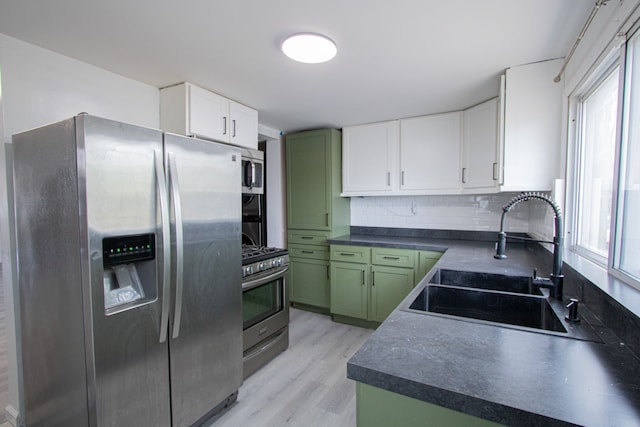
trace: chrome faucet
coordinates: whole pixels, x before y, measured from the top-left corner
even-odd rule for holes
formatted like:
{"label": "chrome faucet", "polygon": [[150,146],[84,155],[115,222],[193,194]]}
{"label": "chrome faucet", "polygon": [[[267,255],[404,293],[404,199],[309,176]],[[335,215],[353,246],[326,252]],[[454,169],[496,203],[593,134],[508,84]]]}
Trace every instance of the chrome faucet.
{"label": "chrome faucet", "polygon": [[534,242],[549,243],[554,245],[552,273],[549,278],[544,278],[538,277],[535,269],[532,279],[533,284],[537,286],[549,288],[553,297],[559,300],[563,300],[563,291],[562,258],[563,239],[562,216],[559,206],[545,194],[533,192],[525,192],[511,199],[502,209],[503,210],[500,227],[499,238],[497,244],[497,251],[493,258],[499,259],[503,259],[507,258],[505,251],[507,235],[504,231],[504,222],[506,213],[510,211],[515,205],[523,201],[534,199],[545,201],[552,207],[555,217],[554,237],[552,242],[533,239],[515,236],[510,236],[511,239],[525,240]]}

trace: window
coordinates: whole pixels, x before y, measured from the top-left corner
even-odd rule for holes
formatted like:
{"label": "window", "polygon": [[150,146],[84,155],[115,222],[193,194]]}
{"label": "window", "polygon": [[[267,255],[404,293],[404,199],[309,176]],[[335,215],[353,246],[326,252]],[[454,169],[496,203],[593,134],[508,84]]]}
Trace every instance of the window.
{"label": "window", "polygon": [[619,67],[615,66],[579,100],[579,119],[580,127],[578,135],[579,140],[578,171],[578,190],[576,224],[576,244],[579,252],[605,265],[609,251],[614,176],[614,161],[616,149],[616,135],[618,108]]}
{"label": "window", "polygon": [[640,287],[640,207],[640,30],[629,38],[625,48],[625,57],[612,51],[606,66],[598,67],[596,71],[579,90],[572,102],[576,116],[575,149],[573,158],[575,185],[573,201],[573,249],[581,255],[607,268],[611,274],[635,286]]}
{"label": "window", "polygon": [[640,283],[640,116],[640,31],[636,33],[628,42],[627,50],[624,105],[623,110],[622,133],[620,153],[620,164],[619,181],[617,194],[616,243],[612,268]]}

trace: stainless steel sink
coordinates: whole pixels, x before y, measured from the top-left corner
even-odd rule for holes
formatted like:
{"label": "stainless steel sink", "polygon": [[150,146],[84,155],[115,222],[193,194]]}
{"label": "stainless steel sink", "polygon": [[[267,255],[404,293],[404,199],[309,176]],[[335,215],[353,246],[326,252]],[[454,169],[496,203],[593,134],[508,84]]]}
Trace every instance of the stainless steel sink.
{"label": "stainless steel sink", "polygon": [[430,283],[483,289],[533,295],[543,295],[539,287],[534,286],[530,277],[522,276],[512,276],[488,273],[440,269],[433,277],[430,281]]}
{"label": "stainless steel sink", "polygon": [[403,303],[400,308],[408,312],[447,317],[453,319],[480,323],[588,341],[603,342],[588,322],[575,323],[564,320],[567,309],[562,301],[550,297],[547,290],[542,291],[526,276],[512,276],[488,273],[439,269],[427,285],[416,289],[413,298]]}
{"label": "stainless steel sink", "polygon": [[521,327],[561,333],[567,333],[567,330],[557,316],[546,298],[541,296],[527,295],[443,285],[427,285],[410,305],[408,309],[421,311],[503,324]]}

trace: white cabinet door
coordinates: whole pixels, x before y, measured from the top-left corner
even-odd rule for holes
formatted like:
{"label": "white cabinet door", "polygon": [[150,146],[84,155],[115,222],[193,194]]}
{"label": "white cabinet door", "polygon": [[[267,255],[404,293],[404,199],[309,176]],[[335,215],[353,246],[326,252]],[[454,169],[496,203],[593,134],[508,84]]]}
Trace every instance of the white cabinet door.
{"label": "white cabinet door", "polygon": [[238,103],[231,101],[230,104],[230,142],[235,145],[256,149],[258,148],[258,111]]}
{"label": "white cabinet door", "polygon": [[189,106],[188,123],[189,134],[209,138],[223,142],[230,142],[229,100],[219,95],[193,85],[188,85]]}
{"label": "white cabinet door", "polygon": [[226,143],[257,149],[258,129],[258,111],[235,102],[215,93],[188,83],[181,84],[161,89],[160,94],[160,128],[165,131],[190,136],[194,136]]}
{"label": "white cabinet door", "polygon": [[540,191],[551,190],[554,179],[560,176],[562,109],[562,97],[563,85],[552,81],[562,66],[562,60],[558,59],[519,66],[507,69],[506,74],[503,153],[504,158],[502,191]]}
{"label": "white cabinet door", "polygon": [[400,190],[406,194],[433,194],[460,191],[461,139],[461,112],[447,113],[400,120],[400,153],[401,163]]}
{"label": "white cabinet door", "polygon": [[343,196],[383,193],[388,193],[398,188],[398,121],[393,121],[347,127],[343,128],[342,140],[343,148]]}
{"label": "white cabinet door", "polygon": [[498,161],[497,157],[498,139],[498,98],[495,98],[463,111],[463,158],[462,181],[463,189],[468,192],[477,192],[474,190],[485,190],[490,191],[497,190],[498,176]]}

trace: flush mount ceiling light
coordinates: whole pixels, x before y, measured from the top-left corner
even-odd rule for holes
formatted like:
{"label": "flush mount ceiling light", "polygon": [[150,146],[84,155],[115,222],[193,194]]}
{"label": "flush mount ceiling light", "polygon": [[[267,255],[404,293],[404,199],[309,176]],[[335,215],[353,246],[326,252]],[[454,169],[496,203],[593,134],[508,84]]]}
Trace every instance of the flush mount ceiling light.
{"label": "flush mount ceiling light", "polygon": [[281,47],[283,52],[290,58],[296,61],[306,63],[322,63],[330,60],[337,54],[337,48],[334,42],[327,37],[320,34],[310,33],[299,33],[290,36],[284,40]]}

